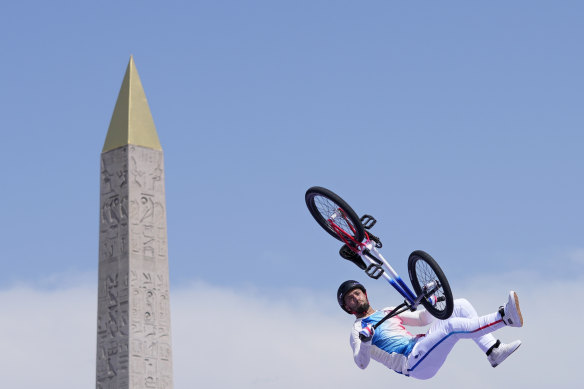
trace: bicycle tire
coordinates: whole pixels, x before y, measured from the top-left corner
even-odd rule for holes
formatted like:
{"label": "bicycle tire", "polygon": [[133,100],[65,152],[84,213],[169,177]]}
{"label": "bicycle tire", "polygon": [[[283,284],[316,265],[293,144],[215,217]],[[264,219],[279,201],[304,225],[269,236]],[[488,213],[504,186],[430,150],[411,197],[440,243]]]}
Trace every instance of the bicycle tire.
{"label": "bicycle tire", "polygon": [[441,286],[434,294],[439,300],[434,306],[426,299],[422,299],[421,303],[429,313],[440,320],[444,320],[450,317],[454,309],[453,297],[451,289],[447,279],[442,270],[435,260],[427,253],[420,250],[416,250],[409,255],[408,262],[408,271],[411,283],[417,296],[422,295],[422,287],[432,281],[438,280]]}
{"label": "bicycle tire", "polygon": [[315,186],[310,188],[306,191],[305,198],[306,204],[311,214],[320,226],[328,233],[335,238],[346,243],[330,226],[327,220],[339,207],[344,213],[346,218],[339,226],[342,230],[353,238],[356,242],[362,242],[365,236],[364,229],[359,218],[355,212],[342,198],[326,188]]}

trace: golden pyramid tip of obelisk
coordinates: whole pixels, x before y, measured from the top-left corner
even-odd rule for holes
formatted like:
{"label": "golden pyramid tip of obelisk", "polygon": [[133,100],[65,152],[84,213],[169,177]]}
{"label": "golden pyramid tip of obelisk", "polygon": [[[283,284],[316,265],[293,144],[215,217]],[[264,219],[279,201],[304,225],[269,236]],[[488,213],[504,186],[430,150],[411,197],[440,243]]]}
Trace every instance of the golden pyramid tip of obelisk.
{"label": "golden pyramid tip of obelisk", "polygon": [[108,131],[102,152],[106,152],[129,144],[145,147],[158,150],[162,150],[146,97],[132,55],[130,58],[110,123]]}

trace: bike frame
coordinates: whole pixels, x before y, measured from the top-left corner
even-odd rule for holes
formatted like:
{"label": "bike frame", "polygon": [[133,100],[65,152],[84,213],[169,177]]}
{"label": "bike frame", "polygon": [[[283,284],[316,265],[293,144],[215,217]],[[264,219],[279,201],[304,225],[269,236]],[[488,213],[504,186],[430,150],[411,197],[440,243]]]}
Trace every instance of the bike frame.
{"label": "bike frame", "polygon": [[407,286],[403,280],[392,267],[370,240],[367,235],[367,241],[363,246],[359,253],[361,257],[368,266],[366,272],[369,275],[373,278],[377,277],[377,274],[382,270],[384,271],[378,275],[381,276],[401,294],[410,304],[415,305],[417,298],[412,290]]}
{"label": "bike frame", "polygon": [[353,236],[344,231],[336,222],[339,217],[343,219],[355,234],[356,230],[350,222],[342,208],[338,208],[328,220],[329,225],[352,251],[356,253],[363,259],[367,266],[365,271],[368,276],[377,279],[382,277],[400,293],[406,299],[405,303],[412,311],[416,309],[422,299],[427,296],[432,294],[437,288],[435,288],[417,297],[382,255],[369,237],[365,230],[365,242],[359,242],[353,238]]}

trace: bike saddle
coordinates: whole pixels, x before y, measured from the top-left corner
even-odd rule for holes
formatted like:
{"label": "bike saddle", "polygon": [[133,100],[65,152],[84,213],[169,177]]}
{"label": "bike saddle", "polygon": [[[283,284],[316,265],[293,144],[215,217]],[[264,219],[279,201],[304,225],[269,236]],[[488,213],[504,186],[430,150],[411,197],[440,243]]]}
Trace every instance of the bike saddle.
{"label": "bike saddle", "polygon": [[340,256],[343,258],[352,262],[360,268],[360,269],[365,270],[367,267],[365,263],[358,254],[353,251],[345,244],[344,244],[339,251]]}

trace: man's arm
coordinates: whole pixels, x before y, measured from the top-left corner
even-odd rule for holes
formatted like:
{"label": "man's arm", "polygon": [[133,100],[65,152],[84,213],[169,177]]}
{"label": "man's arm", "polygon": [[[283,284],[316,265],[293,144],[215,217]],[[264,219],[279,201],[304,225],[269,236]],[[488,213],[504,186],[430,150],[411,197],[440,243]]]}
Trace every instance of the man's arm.
{"label": "man's arm", "polygon": [[403,324],[410,326],[425,326],[431,323],[435,319],[427,310],[420,309],[413,312],[409,311],[402,312],[397,316],[403,320]]}
{"label": "man's arm", "polygon": [[350,343],[353,350],[353,354],[354,360],[358,367],[364,370],[368,365],[370,361],[371,343],[371,339],[367,342],[362,342],[359,337],[360,321],[353,326],[350,341]]}

